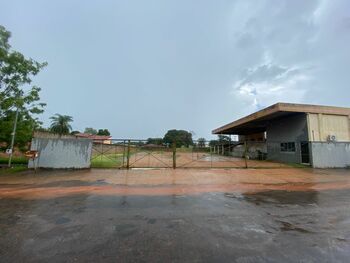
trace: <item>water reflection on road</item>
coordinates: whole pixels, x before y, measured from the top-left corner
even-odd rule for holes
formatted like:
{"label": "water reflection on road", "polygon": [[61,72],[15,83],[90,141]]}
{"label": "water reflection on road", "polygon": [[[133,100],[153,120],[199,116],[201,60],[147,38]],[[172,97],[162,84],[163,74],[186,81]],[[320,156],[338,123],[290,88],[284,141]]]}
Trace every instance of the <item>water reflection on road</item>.
{"label": "water reflection on road", "polygon": [[43,171],[36,174],[26,173],[16,176],[0,176],[0,259],[5,262],[36,262],[40,261],[81,262],[135,262],[140,261],[185,262],[272,262],[346,262],[350,256],[350,178],[348,170],[277,169],[236,170],[133,170]]}

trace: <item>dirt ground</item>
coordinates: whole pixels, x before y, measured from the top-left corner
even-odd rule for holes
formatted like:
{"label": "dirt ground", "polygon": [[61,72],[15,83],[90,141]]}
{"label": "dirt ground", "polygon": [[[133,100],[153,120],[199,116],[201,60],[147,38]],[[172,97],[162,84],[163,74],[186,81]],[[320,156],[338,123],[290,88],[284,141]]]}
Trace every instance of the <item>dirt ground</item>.
{"label": "dirt ground", "polygon": [[283,168],[269,169],[153,169],[116,170],[50,171],[28,172],[0,177],[0,262],[211,262],[348,262],[350,255],[350,170],[326,170]]}

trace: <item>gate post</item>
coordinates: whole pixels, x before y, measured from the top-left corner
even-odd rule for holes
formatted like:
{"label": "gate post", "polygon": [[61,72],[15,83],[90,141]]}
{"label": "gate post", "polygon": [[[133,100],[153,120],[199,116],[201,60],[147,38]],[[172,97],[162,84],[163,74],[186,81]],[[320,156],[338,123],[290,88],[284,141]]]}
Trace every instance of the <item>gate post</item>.
{"label": "gate post", "polygon": [[130,140],[128,140],[127,153],[127,157],[126,155],[127,159],[127,169],[131,168],[129,166],[130,161],[129,163],[130,159]]}
{"label": "gate post", "polygon": [[173,169],[176,169],[176,142],[174,142],[173,145]]}
{"label": "gate post", "polygon": [[123,142],[123,155],[122,164],[122,168],[126,167],[125,166],[125,151],[126,153],[125,146],[126,148],[125,143],[125,139]]}

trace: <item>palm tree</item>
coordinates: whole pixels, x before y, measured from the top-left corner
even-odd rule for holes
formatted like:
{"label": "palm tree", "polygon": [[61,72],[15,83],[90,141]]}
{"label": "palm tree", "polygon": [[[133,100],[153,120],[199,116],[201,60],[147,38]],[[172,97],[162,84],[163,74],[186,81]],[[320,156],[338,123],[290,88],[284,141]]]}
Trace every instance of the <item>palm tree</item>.
{"label": "palm tree", "polygon": [[71,116],[56,114],[49,119],[53,120],[51,122],[50,130],[55,133],[62,135],[65,134],[69,134],[70,130],[72,130],[72,128],[70,124],[69,123],[73,121],[73,118]]}

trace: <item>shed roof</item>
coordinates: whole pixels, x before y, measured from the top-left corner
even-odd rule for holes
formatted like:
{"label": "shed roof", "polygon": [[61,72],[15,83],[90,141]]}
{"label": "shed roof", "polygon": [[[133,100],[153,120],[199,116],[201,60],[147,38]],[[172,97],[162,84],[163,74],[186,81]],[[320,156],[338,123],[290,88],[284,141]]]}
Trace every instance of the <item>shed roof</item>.
{"label": "shed roof", "polygon": [[261,132],[267,131],[266,130],[267,125],[270,120],[290,115],[306,113],[326,114],[337,115],[350,116],[350,108],[329,106],[315,105],[304,104],[282,103],[277,103],[273,105],[242,118],[227,124],[212,131],[213,134],[235,134],[242,135]]}
{"label": "shed roof", "polygon": [[95,135],[84,133],[78,133],[74,135],[77,137],[86,138],[88,138],[94,140],[109,140],[113,137],[110,136],[100,135]]}

